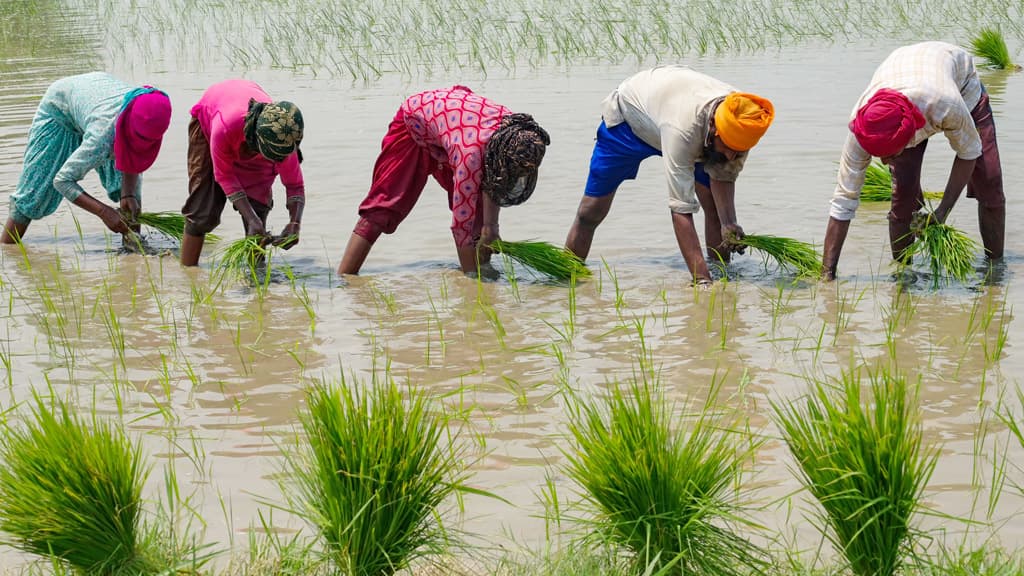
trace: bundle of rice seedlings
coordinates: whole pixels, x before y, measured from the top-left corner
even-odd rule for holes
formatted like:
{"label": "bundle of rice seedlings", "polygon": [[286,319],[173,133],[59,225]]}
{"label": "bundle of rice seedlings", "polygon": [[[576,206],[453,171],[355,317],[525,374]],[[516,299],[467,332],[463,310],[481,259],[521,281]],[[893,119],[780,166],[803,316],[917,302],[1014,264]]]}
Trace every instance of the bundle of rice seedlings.
{"label": "bundle of rice seedlings", "polygon": [[774,260],[782,267],[787,267],[796,271],[800,277],[816,277],[821,274],[822,266],[822,261],[812,245],[808,243],[789,238],[767,235],[747,235],[735,242],[762,252]]}
{"label": "bundle of rice seedlings", "polygon": [[[873,161],[868,167],[865,172],[865,179],[861,193],[860,200],[866,202],[882,202],[891,201],[893,188],[892,177],[889,168],[877,161]],[[927,199],[942,199],[943,192],[928,191],[924,191],[923,196]]]}
{"label": "bundle of rice seedlings", "polygon": [[140,524],[142,506],[141,491],[149,471],[143,465],[139,443],[131,441],[120,427],[95,419],[88,423],[59,401],[49,405],[37,396],[31,416],[22,426],[6,425],[0,433],[0,529],[6,536],[3,542],[23,551],[58,559],[82,574],[155,574],[159,572]]}
{"label": "bundle of rice seedlings", "polygon": [[589,277],[591,273],[582,260],[566,249],[547,242],[537,241],[530,241],[512,242],[501,240],[496,240],[489,245],[492,250],[553,279],[567,281],[574,277],[579,278]]}
{"label": "bundle of rice seedlings", "polygon": [[898,572],[913,549],[917,533],[911,526],[912,517],[922,508],[923,492],[936,464],[938,450],[923,444],[921,422],[914,392],[903,377],[883,370],[868,373],[870,381],[870,397],[862,399],[862,381],[860,371],[845,372],[836,386],[816,381],[810,393],[803,401],[772,403],[784,439],[798,463],[801,482],[822,506],[821,520],[827,537],[844,556],[856,576],[890,576]]}
{"label": "bundle of rice seedlings", "polygon": [[[179,212],[140,212],[135,220],[139,224],[146,226],[180,242],[184,234],[185,222],[185,217]],[[219,241],[219,237],[213,234],[205,234],[206,241],[215,242]]]}
{"label": "bundle of rice seedlings", "polygon": [[735,575],[755,573],[766,568],[763,551],[733,529],[738,524],[754,527],[740,517],[742,495],[735,487],[758,442],[732,431],[731,423],[713,407],[718,392],[715,384],[701,412],[676,429],[682,421],[665,400],[656,375],[644,371],[643,377],[611,385],[604,399],[591,400],[568,397],[569,428],[573,446],[564,450],[567,460],[565,471],[581,488],[585,504],[592,509],[592,519],[582,521],[591,525],[602,540],[626,549],[637,564],[637,571],[665,570],[674,575]]}
{"label": "bundle of rice seedlings", "polygon": [[408,566],[414,560],[443,553],[449,537],[441,522],[440,506],[457,491],[477,492],[463,485],[467,477],[462,461],[463,451],[455,447],[456,437],[444,417],[433,412],[428,397],[419,391],[404,395],[389,376],[384,383],[375,377],[370,384],[342,379],[339,385],[315,384],[306,391],[307,411],[299,416],[305,436],[286,457],[287,474],[293,478],[294,489],[287,489],[294,511],[316,526],[339,573],[354,576],[388,576]]}
{"label": "bundle of rice seedlings", "polygon": [[1021,67],[1012,63],[1006,43],[1000,31],[993,28],[987,28],[980,31],[978,35],[971,40],[971,50],[974,55],[984,60],[986,66],[997,69],[1020,70]]}
{"label": "bundle of rice seedlings", "polygon": [[929,263],[933,281],[936,285],[944,279],[951,278],[961,282],[968,280],[974,272],[974,260],[979,248],[977,242],[952,226],[943,223],[933,222],[918,230],[914,241],[904,252],[904,262],[909,264],[915,256],[922,255]]}

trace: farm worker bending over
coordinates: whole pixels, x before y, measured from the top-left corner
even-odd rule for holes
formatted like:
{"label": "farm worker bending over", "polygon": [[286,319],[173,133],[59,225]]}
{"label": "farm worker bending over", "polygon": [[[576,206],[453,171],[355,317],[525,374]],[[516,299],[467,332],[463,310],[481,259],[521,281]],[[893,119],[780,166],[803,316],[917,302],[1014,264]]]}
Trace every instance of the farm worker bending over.
{"label": "farm worker bending over", "polygon": [[266,222],[272,206],[272,186],[279,173],[286,192],[289,221],[278,237],[266,239],[287,249],[297,244],[305,198],[303,175],[300,166],[302,156],[299,148],[304,128],[302,114],[295,104],[285,101],[274,102],[257,83],[244,80],[228,80],[210,86],[191,110],[188,151],[189,195],[182,210],[186,222],[181,251],[181,263],[186,266],[197,265],[206,235],[217,227],[226,202],[230,201],[242,219],[246,235],[267,237]]}
{"label": "farm worker bending over", "polygon": [[421,92],[406,99],[395,115],[382,142],[382,149],[374,167],[369,193],[359,206],[359,218],[338,268],[338,274],[357,274],[378,236],[393,233],[418,200],[430,175],[448,192],[448,203],[453,215],[451,228],[463,272],[473,272],[490,258],[489,243],[499,238],[498,208],[521,204],[531,196],[536,184],[538,169],[550,140],[548,134],[527,114],[515,113],[461,85],[448,88]]}
{"label": "farm worker bending over", "polygon": [[711,284],[711,277],[693,221],[693,214],[703,207],[708,256],[728,259],[730,251],[742,249],[732,242],[745,234],[736,221],[734,198],[735,181],[743,167],[747,153],[759,140],[773,120],[774,110],[771,101],[756,95],[738,92],[730,85],[686,67],[674,65],[644,70],[623,81],[603,102],[603,120],[598,129],[585,191],[566,241],[566,248],[585,260],[590,250],[595,230],[608,213],[616,191],[623,181],[635,179],[641,161],[650,156],[663,156],[668,187],[668,203],[679,248],[695,282],[702,285]]}
{"label": "farm worker bending over", "polygon": [[88,194],[79,183],[91,170],[96,170],[109,199],[119,203],[129,222],[139,213],[141,204],[141,174],[152,165],[157,156],[171,117],[171,102],[166,94],[150,86],[136,87],[104,73],[97,72],[63,78],[53,83],[47,90],[37,110],[29,131],[23,169],[16,189],[10,196],[10,211],[0,242],[9,244],[20,241],[31,222],[54,213],[63,198],[99,217],[111,232],[124,234],[132,231],[118,210]]}
{"label": "farm worker bending over", "polygon": [[924,42],[895,49],[880,65],[854,108],[847,138],[840,161],[837,186],[832,199],[824,246],[823,277],[828,280],[834,279],[841,250],[858,203],[867,168],[873,155],[888,165],[893,178],[892,204],[888,217],[893,258],[899,260],[913,239],[911,222],[924,203],[920,179],[923,157],[929,137],[942,131],[956,154],[941,201],[932,218],[943,223],[966,185],[969,197],[977,198],[979,227],[987,256],[992,259],[1002,258],[1004,244],[1005,204],[1000,163],[992,112],[988,96],[977,74],[970,54],[957,46],[941,42]]}

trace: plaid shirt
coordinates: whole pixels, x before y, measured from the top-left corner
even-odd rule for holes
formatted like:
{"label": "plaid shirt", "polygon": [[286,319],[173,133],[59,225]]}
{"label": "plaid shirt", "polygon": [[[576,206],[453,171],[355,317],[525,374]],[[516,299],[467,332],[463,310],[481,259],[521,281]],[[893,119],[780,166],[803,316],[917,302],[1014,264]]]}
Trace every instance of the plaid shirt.
{"label": "plaid shirt", "polygon": [[[962,48],[943,42],[924,42],[896,49],[880,65],[851,113],[851,118],[879,89],[888,88],[901,92],[915,104],[926,119],[925,126],[916,132],[906,148],[913,147],[942,131],[959,158],[976,159],[982,155],[982,143],[970,113],[979,102],[984,89],[974,67],[972,56]],[[861,147],[851,132],[847,137],[840,161],[837,184],[831,204],[830,215],[838,220],[851,220],[858,206],[867,168],[872,157]]]}

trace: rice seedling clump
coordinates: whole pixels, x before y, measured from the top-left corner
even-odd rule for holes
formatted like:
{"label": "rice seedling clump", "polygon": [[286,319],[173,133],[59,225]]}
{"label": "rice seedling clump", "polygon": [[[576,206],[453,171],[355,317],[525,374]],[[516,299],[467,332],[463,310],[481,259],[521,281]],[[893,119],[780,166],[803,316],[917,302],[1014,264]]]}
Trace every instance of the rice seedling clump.
{"label": "rice seedling clump", "polygon": [[[180,242],[183,238],[185,226],[185,218],[181,213],[165,211],[166,212],[140,212],[134,221],[141,225],[146,226]],[[211,242],[215,242],[219,241],[219,237],[212,234],[206,234],[205,239]]]}
{"label": "rice seedling clump", "polygon": [[934,283],[938,285],[941,281],[950,278],[962,282],[967,281],[974,272],[974,260],[979,248],[977,242],[952,226],[942,223],[932,222],[918,229],[914,242],[905,250],[904,263],[910,263],[914,257],[921,255],[928,261]]}
{"label": "rice seedling clump", "polygon": [[[893,186],[891,171],[887,167],[879,162],[874,161],[865,169],[865,180],[861,191],[860,200],[866,202],[884,202],[892,200]],[[923,196],[927,199],[941,199],[944,193],[935,191],[924,191]]]}
{"label": "rice seedling clump", "polygon": [[740,244],[758,250],[775,261],[782,267],[794,270],[800,277],[816,277],[820,275],[822,267],[821,258],[811,244],[801,241],[789,238],[767,235],[747,235],[735,241]]}
{"label": "rice seedling clump", "polygon": [[573,278],[580,278],[589,277],[591,273],[584,263],[575,255],[564,248],[556,246],[548,242],[534,241],[511,242],[502,240],[496,240],[489,245],[491,249],[537,272],[557,280],[567,281]]}
{"label": "rice seedling clump", "polygon": [[[573,447],[566,450],[566,472],[582,489],[585,503],[593,509],[594,519],[586,521],[599,537],[629,551],[640,571],[659,569],[668,574],[721,575],[748,574],[765,565],[761,550],[730,528],[745,521],[738,515],[740,496],[734,488],[756,442],[729,432],[729,423],[711,407],[716,395],[713,390],[701,413],[692,418],[680,419],[665,401],[652,372],[624,384],[612,384],[602,400],[569,399],[569,426]],[[688,426],[672,427],[686,421]]]}
{"label": "rice seedling clump", "polygon": [[999,30],[992,28],[985,28],[971,41],[971,50],[974,55],[984,60],[986,65],[991,68],[1006,70],[1019,70],[1020,66],[1014,64],[1011,60],[1006,42]]}
{"label": "rice seedling clump", "polygon": [[140,445],[129,440],[122,429],[110,423],[94,419],[88,422],[71,412],[66,404],[55,400],[52,406],[37,397],[30,419],[22,425],[6,424],[0,431],[0,529],[4,534],[4,543],[26,552],[60,559],[82,574],[157,574],[140,528],[141,492],[148,470],[143,466]]}
{"label": "rice seedling clump", "polygon": [[288,473],[292,476],[296,491],[290,491],[293,509],[317,528],[339,573],[354,576],[387,576],[408,566],[415,559],[442,553],[449,536],[441,523],[439,507],[456,491],[466,490],[461,450],[455,449],[446,418],[432,412],[427,397],[417,391],[404,396],[390,378],[383,382],[375,378],[369,385],[353,380],[334,385],[322,383],[311,386],[306,392],[307,410],[299,416],[305,437],[287,458]]}
{"label": "rice seedling clump", "polygon": [[823,511],[821,518],[827,537],[844,556],[853,573],[859,576],[890,576],[898,572],[913,549],[915,532],[910,522],[921,507],[924,490],[936,464],[938,450],[924,446],[916,395],[903,377],[883,370],[869,373],[870,396],[862,399],[862,379],[859,371],[846,372],[835,386],[817,381],[803,401],[772,404],[785,441],[798,463],[801,482],[820,504]]}

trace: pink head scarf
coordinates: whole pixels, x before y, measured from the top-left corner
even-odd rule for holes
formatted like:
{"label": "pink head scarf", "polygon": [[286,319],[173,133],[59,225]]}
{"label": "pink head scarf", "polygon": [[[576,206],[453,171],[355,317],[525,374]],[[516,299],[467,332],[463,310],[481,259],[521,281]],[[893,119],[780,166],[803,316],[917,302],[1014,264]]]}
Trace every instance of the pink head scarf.
{"label": "pink head scarf", "polygon": [[169,97],[164,93],[149,86],[126,95],[127,104],[116,120],[113,150],[116,169],[123,172],[140,174],[151,166],[156,158],[162,142],[162,138],[170,123],[171,107]]}
{"label": "pink head scarf", "polygon": [[849,126],[861,147],[872,156],[881,157],[893,156],[900,153],[912,139],[915,132],[925,125],[925,118],[913,102],[902,93],[889,89],[880,89],[857,112]]}

